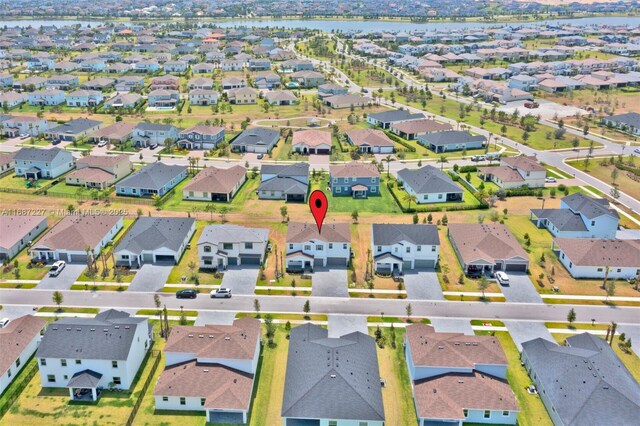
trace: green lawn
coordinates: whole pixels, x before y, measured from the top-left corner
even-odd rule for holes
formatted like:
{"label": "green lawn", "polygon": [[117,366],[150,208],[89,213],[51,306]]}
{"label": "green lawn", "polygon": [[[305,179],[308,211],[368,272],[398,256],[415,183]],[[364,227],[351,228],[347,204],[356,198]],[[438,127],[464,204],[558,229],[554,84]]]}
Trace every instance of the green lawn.
{"label": "green lawn", "polygon": [[14,189],[25,190],[29,190],[35,192],[38,188],[46,185],[51,182],[51,180],[45,179],[41,179],[37,182],[35,187],[27,188],[26,182],[27,182],[25,178],[14,174],[10,174],[0,179],[0,188]]}
{"label": "green lawn", "polygon": [[[17,256],[12,259],[10,265],[7,267],[0,267],[0,281],[5,280],[13,280],[17,279],[24,280],[41,280],[49,272],[49,267],[42,264],[29,264],[31,260],[28,251],[29,247],[25,247],[22,251],[19,252]],[[14,263],[17,260],[19,273],[16,277]],[[38,240],[35,237],[33,241]],[[40,235],[44,235],[45,231]]]}
{"label": "green lawn", "polygon": [[[238,211],[242,210],[245,202],[250,199],[257,199],[256,191],[260,183],[259,176],[253,179],[249,176],[244,184],[236,194],[230,203],[220,202],[211,202],[218,210],[223,206],[227,207],[232,211]],[[200,201],[188,201],[182,199],[182,190],[191,179],[186,179],[175,187],[175,191],[173,195],[167,199],[162,206],[162,210],[179,211],[185,211],[189,212],[194,210],[203,211],[208,202]],[[219,219],[219,215],[214,213],[214,219]]]}
{"label": "green lawn", "polygon": [[[58,195],[65,196],[74,196],[78,195],[78,190],[83,187],[76,185],[67,185],[64,180],[47,190],[47,195],[51,195],[54,196]],[[89,189],[84,192],[84,198],[87,198],[89,194]]]}
{"label": "green lawn", "polygon": [[191,241],[191,247],[185,250],[178,264],[174,266],[167,280],[168,284],[183,284],[182,277],[186,277],[185,283],[196,284],[195,276],[200,284],[220,284],[222,279],[221,275],[208,271],[207,272],[199,270],[199,264],[197,242],[207,223],[197,222],[197,226],[196,231],[192,237]]}
{"label": "green lawn", "polygon": [[463,202],[443,202],[439,203],[417,204],[413,201],[409,207],[409,202],[407,199],[408,194],[405,190],[395,186],[393,190],[397,198],[404,208],[405,210],[410,207],[418,212],[453,210],[462,206],[480,207],[480,202],[467,188],[460,184],[458,184],[463,191]]}
{"label": "green lawn", "polygon": [[47,313],[77,313],[96,314],[100,313],[98,308],[89,308],[63,307],[59,308],[55,306],[46,306],[38,309],[38,312]]}
{"label": "green lawn", "polygon": [[310,192],[317,189],[323,190],[326,194],[329,206],[329,212],[352,213],[355,209],[360,213],[366,212],[379,213],[401,213],[400,209],[391,195],[386,185],[386,177],[381,177],[380,188],[380,195],[376,196],[372,195],[365,199],[355,199],[349,196],[333,196],[331,192],[328,188],[328,176],[323,175],[319,180],[312,180]]}

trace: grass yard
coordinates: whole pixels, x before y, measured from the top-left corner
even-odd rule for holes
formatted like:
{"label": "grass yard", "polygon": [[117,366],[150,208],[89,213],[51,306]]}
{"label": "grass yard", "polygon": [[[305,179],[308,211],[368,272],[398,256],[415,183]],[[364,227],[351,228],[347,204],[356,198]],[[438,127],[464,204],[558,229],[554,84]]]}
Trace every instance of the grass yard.
{"label": "grass yard", "polygon": [[0,179],[0,188],[5,188],[11,190],[13,189],[18,190],[32,191],[35,192],[38,188],[46,185],[51,182],[51,180],[45,179],[41,179],[36,182],[36,186],[28,188],[26,184],[26,179],[21,176],[17,176],[12,173]]}
{"label": "grass yard", "polygon": [[38,308],[38,312],[45,313],[73,313],[94,314],[98,314],[100,310],[97,308],[85,308],[67,307],[63,307],[59,308],[54,306],[46,306]]}
{"label": "grass yard", "polygon": [[[592,176],[608,184],[613,184],[612,172],[616,168],[618,175],[615,182],[619,190],[637,199],[640,199],[640,178],[632,173],[624,170],[618,169],[613,165],[608,162],[601,159],[592,159],[588,165],[583,160],[579,160],[567,162],[567,164]],[[632,156],[628,156],[624,158],[625,165],[629,165],[633,161],[634,167],[640,171],[640,161]]]}
{"label": "grass yard", "polygon": [[324,175],[321,178],[311,181],[311,187],[310,191],[317,189],[323,190],[327,196],[329,207],[328,215],[333,212],[340,213],[350,213],[357,210],[360,213],[366,212],[379,213],[400,213],[401,211],[389,191],[386,184],[387,178],[381,176],[380,189],[380,195],[376,196],[372,195],[365,199],[355,199],[350,196],[333,196],[329,189],[328,176]]}
{"label": "grass yard", "polygon": [[480,201],[464,186],[458,183],[457,184],[463,191],[463,202],[446,202],[422,204],[417,204],[414,202],[409,203],[408,194],[405,190],[398,187],[396,182],[394,182],[395,185],[391,191],[396,195],[396,199],[398,200],[405,211],[409,209],[419,212],[427,212],[453,210],[460,209],[463,205],[467,208],[476,208],[480,206]]}
{"label": "grass yard", "polygon": [[[188,201],[182,199],[183,194],[182,190],[191,179],[186,179],[175,187],[174,194],[165,201],[161,208],[163,210],[188,212],[203,211],[208,203],[204,201]],[[230,211],[236,211],[243,210],[245,202],[253,199],[257,200],[257,196],[256,192],[261,180],[257,177],[253,179],[250,176],[233,198],[230,203],[220,202],[209,202],[214,205],[219,211],[223,206],[229,208]],[[214,212],[213,217],[216,218],[220,216]]]}
{"label": "grass yard", "polygon": [[[222,279],[221,274],[214,273],[210,271],[206,272],[198,269],[199,265],[198,252],[197,243],[204,229],[206,224],[202,222],[197,222],[196,231],[190,241],[191,245],[190,248],[186,248],[178,264],[172,268],[168,278],[167,283],[172,284],[177,284],[188,283],[195,284],[197,276],[198,284],[220,284]],[[183,283],[182,276],[187,277]]]}

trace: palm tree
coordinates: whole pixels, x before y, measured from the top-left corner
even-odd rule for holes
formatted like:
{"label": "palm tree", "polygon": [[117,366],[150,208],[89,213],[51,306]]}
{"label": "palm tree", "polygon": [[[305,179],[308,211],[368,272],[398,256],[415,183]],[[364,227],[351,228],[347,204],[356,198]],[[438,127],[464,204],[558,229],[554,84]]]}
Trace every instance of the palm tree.
{"label": "palm tree", "polygon": [[448,161],[445,155],[441,155],[437,162],[441,164],[441,172],[443,169],[444,163],[448,163]]}
{"label": "palm tree", "polygon": [[385,161],[387,164],[387,177],[391,176],[390,175],[390,169],[389,171],[390,162],[395,161],[392,155],[388,155],[381,161]]}
{"label": "palm tree", "polygon": [[412,202],[417,203],[417,197],[418,196],[407,193],[403,196],[404,200],[408,202],[408,210],[412,209],[411,208],[411,204]]}
{"label": "palm tree", "polygon": [[204,208],[204,211],[210,213],[210,221],[213,221],[213,213],[217,212],[216,211],[216,206],[212,203],[207,203]]}

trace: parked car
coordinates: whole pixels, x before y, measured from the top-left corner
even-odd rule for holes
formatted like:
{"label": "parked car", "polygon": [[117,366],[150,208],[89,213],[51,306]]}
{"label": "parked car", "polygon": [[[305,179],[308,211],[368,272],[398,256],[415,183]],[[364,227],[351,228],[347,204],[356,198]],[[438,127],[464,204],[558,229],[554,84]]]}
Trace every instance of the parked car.
{"label": "parked car", "polygon": [[471,156],[471,161],[475,161],[475,162],[479,161],[483,161],[487,159],[486,158],[484,155],[475,155]]}
{"label": "parked car", "polygon": [[259,159],[259,160],[264,158],[264,154],[261,153],[257,155],[257,159]]}
{"label": "parked car", "polygon": [[4,319],[0,320],[0,328],[4,328],[9,324],[10,320],[7,318],[2,318]]}
{"label": "parked car", "polygon": [[467,276],[472,278],[476,278],[481,276],[483,271],[482,268],[475,267],[473,266],[469,266],[467,270]]}
{"label": "parked car", "polygon": [[525,108],[532,109],[534,109],[539,107],[539,103],[531,101],[532,102],[525,102],[524,104]]}
{"label": "parked car", "polygon": [[55,262],[54,262],[49,272],[49,276],[52,277],[57,277],[65,267],[66,263],[63,261],[57,261]]}
{"label": "parked car", "polygon": [[156,149],[158,146],[158,144],[157,143],[153,143],[149,145],[149,149],[152,150]]}
{"label": "parked car", "polygon": [[20,134],[20,139],[24,140],[25,139],[29,138],[31,136],[28,134]]}
{"label": "parked car", "polygon": [[107,141],[102,140],[98,142],[97,146],[99,147],[103,147],[107,145]]}
{"label": "parked car", "polygon": [[495,273],[495,276],[499,284],[505,286],[509,286],[509,282],[510,283],[508,275],[502,271],[499,271]]}
{"label": "parked car", "polygon": [[210,294],[212,299],[213,298],[229,298],[232,296],[231,291],[231,289],[225,288],[220,288],[216,290],[212,290]]}
{"label": "parked car", "polygon": [[546,177],[545,180],[545,182],[550,183],[555,183],[557,181],[556,178],[552,177]]}
{"label": "parked car", "polygon": [[181,299],[194,299],[197,297],[197,293],[195,290],[191,289],[184,289],[176,292],[176,298]]}
{"label": "parked car", "polygon": [[50,143],[52,143],[52,145],[56,145],[60,144],[61,141],[59,140],[54,140]]}
{"label": "parked car", "polygon": [[634,153],[640,154],[640,148],[636,148],[635,150],[634,148]]}

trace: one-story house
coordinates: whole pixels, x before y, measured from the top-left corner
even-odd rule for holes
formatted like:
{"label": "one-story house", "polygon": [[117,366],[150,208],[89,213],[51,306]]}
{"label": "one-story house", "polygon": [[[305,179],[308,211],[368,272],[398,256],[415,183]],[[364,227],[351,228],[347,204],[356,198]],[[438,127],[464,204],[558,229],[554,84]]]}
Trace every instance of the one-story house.
{"label": "one-story house", "polygon": [[44,216],[30,216],[2,215],[0,218],[0,261],[9,260],[13,259],[20,251],[26,247],[39,235],[47,228],[47,218]]}
{"label": "one-story house", "polygon": [[83,118],[78,118],[49,129],[45,133],[48,138],[54,141],[75,141],[94,132],[100,128],[104,124],[100,121]]}
{"label": "one-story house", "polygon": [[183,200],[212,201],[219,201],[230,202],[246,180],[246,169],[238,164],[229,168],[206,167],[199,172],[183,189]]}
{"label": "one-story house", "polygon": [[452,126],[447,123],[441,123],[434,120],[424,118],[424,119],[405,121],[391,124],[390,129],[391,132],[407,140],[414,140],[420,136],[430,133],[446,131],[452,130]]}
{"label": "one-story house", "polygon": [[159,162],[155,162],[144,167],[116,184],[116,191],[117,195],[123,195],[141,197],[151,197],[156,195],[161,197],[185,179],[187,175],[187,166],[169,165]]}
{"label": "one-story house", "polygon": [[418,137],[418,143],[426,147],[436,153],[442,153],[451,151],[462,150],[483,149],[487,140],[483,135],[474,135],[465,131],[454,131],[452,130],[425,134]]}
{"label": "one-story house", "polygon": [[552,249],[569,272],[573,278],[596,279],[625,279],[636,278],[640,273],[640,239],[608,239],[578,238],[555,238],[552,244]]}
{"label": "one-story house", "polygon": [[358,150],[363,153],[391,154],[394,150],[394,143],[383,131],[375,129],[354,129],[346,132],[347,141],[351,144],[358,147]]}
{"label": "one-story house", "polygon": [[267,153],[270,152],[277,143],[280,138],[280,131],[257,127],[255,128],[249,128],[244,131],[233,140],[230,145],[233,151],[242,152]]}
{"label": "one-story house", "polygon": [[449,223],[448,228],[448,236],[464,272],[468,273],[478,271],[516,271],[527,272],[529,264],[529,257],[517,240],[506,226],[498,223],[488,224],[456,223]]}
{"label": "one-story house", "polygon": [[373,102],[372,98],[366,96],[362,96],[358,94],[342,94],[340,95],[336,95],[325,97],[323,100],[325,104],[334,109],[349,108],[354,107],[363,107],[369,105]]}
{"label": "one-story house", "polygon": [[613,115],[602,118],[602,123],[606,126],[610,126],[624,132],[627,132],[636,136],[640,136],[640,113],[636,112],[628,112],[628,113]]}
{"label": "one-story house", "polygon": [[284,200],[290,202],[305,202],[307,197],[309,182],[309,164],[301,162],[300,163],[283,165],[266,164],[262,164],[260,176],[261,176],[261,182],[258,191],[258,199],[273,199]]}
{"label": "one-story house", "polygon": [[93,143],[106,142],[110,144],[120,144],[132,138],[133,132],[136,127],[136,123],[126,122],[117,122],[102,128],[101,128],[89,135],[89,141]]}
{"label": "one-story house", "polygon": [[486,181],[490,181],[503,188],[515,188],[525,186],[531,188],[544,187],[547,170],[541,165],[534,156],[519,155],[519,156],[501,158],[501,166],[485,167],[478,168],[478,174],[480,178]]}
{"label": "one-story house", "polygon": [[411,113],[406,110],[401,109],[399,110],[392,110],[369,114],[366,119],[367,123],[385,129],[389,129],[394,124],[398,123],[424,119],[424,115],[419,113]]}
{"label": "one-story house", "polygon": [[294,132],[291,143],[293,152],[297,152],[305,155],[308,154],[330,154],[332,147],[332,135],[330,131],[316,130],[312,129],[310,130],[299,130]]}
{"label": "one-story house", "polygon": [[166,263],[177,264],[195,231],[195,218],[164,217],[160,218],[142,216],[138,218],[115,248],[113,254],[116,265],[138,268],[147,263]]}
{"label": "one-story house", "polygon": [[443,172],[434,166],[426,165],[419,169],[413,170],[407,168],[400,170],[397,174],[398,182],[402,184],[404,189],[409,194],[416,197],[415,203],[419,204],[449,202],[459,202],[463,201],[464,190]]}

